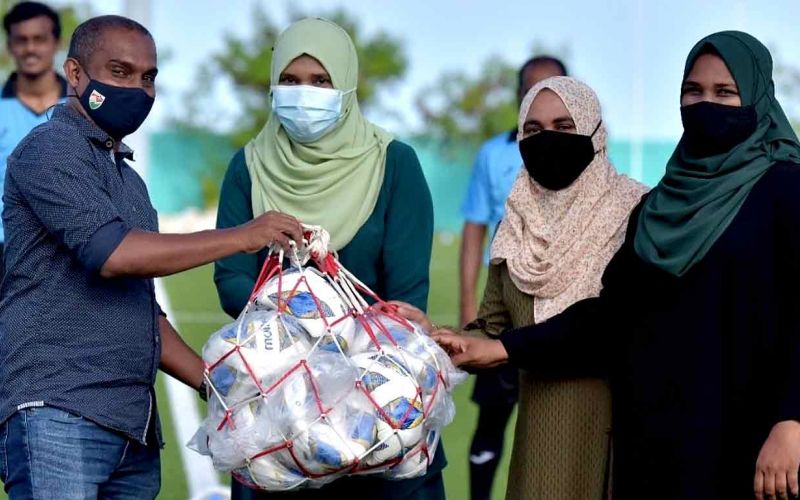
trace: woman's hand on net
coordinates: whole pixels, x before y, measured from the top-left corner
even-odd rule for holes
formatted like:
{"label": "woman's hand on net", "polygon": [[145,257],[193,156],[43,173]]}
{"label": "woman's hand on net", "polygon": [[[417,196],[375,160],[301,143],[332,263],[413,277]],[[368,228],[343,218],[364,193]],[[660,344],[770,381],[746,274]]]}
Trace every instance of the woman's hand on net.
{"label": "woman's hand on net", "polygon": [[450,356],[455,365],[467,369],[475,370],[489,368],[503,364],[508,361],[508,355],[502,343],[498,340],[460,335],[450,330],[440,329],[433,332],[431,336]]}

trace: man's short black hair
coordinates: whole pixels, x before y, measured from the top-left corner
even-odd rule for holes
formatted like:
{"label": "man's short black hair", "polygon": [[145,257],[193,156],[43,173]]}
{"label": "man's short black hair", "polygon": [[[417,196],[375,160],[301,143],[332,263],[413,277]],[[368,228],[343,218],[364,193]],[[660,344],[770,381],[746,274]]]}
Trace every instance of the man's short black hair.
{"label": "man's short black hair", "polygon": [[61,25],[59,16],[53,9],[46,5],[38,2],[28,1],[23,1],[15,5],[4,17],[3,24],[6,35],[10,37],[11,26],[38,17],[43,16],[49,18],[52,22],[52,32],[56,40],[59,40],[61,36]]}
{"label": "man's short black hair", "polygon": [[550,64],[555,66],[560,70],[561,76],[568,76],[568,72],[564,63],[559,59],[555,57],[547,55],[540,55],[528,59],[520,68],[518,72],[518,89],[520,92],[524,84],[524,76],[525,72],[528,68],[542,64],[543,65]]}
{"label": "man's short black hair", "polygon": [[125,29],[137,32],[153,40],[151,33],[143,26],[139,23],[131,19],[122,16],[112,15],[106,15],[92,18],[80,24],[75,30],[70,41],[67,57],[75,59],[82,64],[86,64],[102,42],[103,35],[106,30],[115,29]]}

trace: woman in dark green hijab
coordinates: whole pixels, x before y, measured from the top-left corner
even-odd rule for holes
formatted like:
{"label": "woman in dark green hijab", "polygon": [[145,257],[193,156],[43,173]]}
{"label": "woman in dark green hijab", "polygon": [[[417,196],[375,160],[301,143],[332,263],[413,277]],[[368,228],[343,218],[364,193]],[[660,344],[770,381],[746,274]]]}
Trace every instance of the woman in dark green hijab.
{"label": "woman in dark green hijab", "polygon": [[508,362],[541,377],[576,377],[606,375],[611,379],[614,421],[613,490],[615,499],[726,499],[783,498],[800,493],[800,285],[800,145],[775,96],[770,53],[758,40],[744,33],[728,31],[710,35],[697,43],[688,56],[681,89],[681,111],[684,133],[668,165],[665,177],[631,215],[626,241],[605,270],[600,298],[583,300],[545,323],[505,332],[498,340],[467,338],[440,331],[434,334],[462,366],[481,368]]}
{"label": "woman in dark green hijab", "polygon": [[[635,247],[637,254],[644,260],[676,276],[682,276],[694,265],[703,259],[737,214],[755,185],[772,166],[779,162],[800,162],[800,150],[795,133],[775,97],[772,79],[772,60],[767,48],[748,34],[730,31],[714,34],[699,42],[690,53],[686,64],[681,95],[684,136],[668,163],[665,176],[644,204],[637,228]],[[694,69],[720,81],[710,81],[712,94],[703,96],[701,83],[691,78]],[[728,68],[731,76],[722,74]]]}

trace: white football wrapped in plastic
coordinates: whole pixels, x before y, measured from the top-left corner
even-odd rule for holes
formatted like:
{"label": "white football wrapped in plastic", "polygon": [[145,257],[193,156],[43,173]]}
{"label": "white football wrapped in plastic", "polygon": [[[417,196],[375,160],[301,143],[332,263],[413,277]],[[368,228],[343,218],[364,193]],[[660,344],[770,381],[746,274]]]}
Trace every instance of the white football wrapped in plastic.
{"label": "white football wrapped in plastic", "polygon": [[423,475],[432,461],[439,439],[438,431],[429,431],[425,440],[419,444],[405,455],[402,461],[388,469],[384,475],[389,478],[397,480],[407,479]]}
{"label": "white football wrapped in plastic", "polygon": [[248,458],[256,454],[271,441],[269,428],[259,427],[257,423],[257,414],[260,410],[257,403],[246,403],[241,405],[229,414],[226,413],[223,403],[215,398],[211,398],[209,402],[209,414],[220,415],[220,422],[207,420],[203,430],[206,435],[205,444],[212,457],[215,468],[224,471],[230,471],[245,465]]}
{"label": "white football wrapped in plastic", "polygon": [[424,405],[426,429],[441,428],[451,423],[455,414],[455,407],[448,389],[465,381],[467,377],[466,373],[455,368],[446,353],[414,323],[384,315],[369,313],[365,317],[376,335],[379,345],[369,347],[370,352],[384,351],[406,369],[415,379],[422,391]]}
{"label": "white football wrapped in plastic", "polygon": [[235,471],[235,475],[243,482],[258,488],[274,491],[286,491],[294,489],[306,483],[308,479],[302,471],[291,465],[291,459],[285,451],[281,451],[254,458],[247,467]]}
{"label": "white football wrapped in plastic", "polygon": [[[411,323],[403,324],[388,317],[369,313],[366,317],[376,335],[379,345],[370,344],[369,350],[375,352],[388,349],[393,357],[414,377],[425,395],[429,395],[433,392],[438,381],[439,362],[434,354],[428,350],[429,345],[425,341],[435,344],[423,333],[417,331]],[[441,351],[437,346],[433,349]]]}
{"label": "white football wrapped in plastic", "polygon": [[279,372],[284,368],[299,361],[308,351],[310,344],[307,334],[290,318],[273,311],[253,311],[248,313],[240,320],[243,327],[240,333],[241,344],[240,353],[252,372],[262,383],[269,384],[274,377],[269,376]]}
{"label": "white football wrapped in plastic", "polygon": [[369,337],[365,337],[359,329],[358,323],[352,317],[347,317],[332,328],[332,332],[324,335],[315,341],[319,343],[318,348],[321,350],[334,353],[341,353],[347,356],[351,356],[366,351],[370,345]]}
{"label": "white football wrapped in plastic", "polygon": [[382,464],[402,457],[405,452],[418,444],[424,436],[423,419],[423,404],[418,386],[408,372],[390,354],[364,353],[352,357],[352,362],[361,370],[360,377],[363,390],[377,411],[377,439],[380,444],[366,457],[366,463],[370,465]]}
{"label": "white football wrapped in plastic", "polygon": [[224,362],[229,366],[234,366],[235,360],[226,361],[228,356],[235,355],[235,349],[238,344],[237,330],[239,329],[239,323],[235,322],[225,326],[211,336],[203,347],[202,356],[207,365]]}
{"label": "white football wrapped in plastic", "polygon": [[367,450],[361,443],[351,439],[343,432],[344,428],[336,429],[340,425],[335,426],[323,420],[316,421],[308,428],[296,436],[293,442],[293,451],[305,470],[315,475],[320,475],[341,473],[346,474],[349,468],[354,467]]}
{"label": "white football wrapped in plastic", "polygon": [[311,345],[305,332],[292,318],[280,315],[276,312],[255,310],[245,314],[236,323],[226,326],[211,336],[203,350],[203,358],[207,365],[213,368],[222,363],[239,372],[253,376],[255,381],[261,379],[270,373],[279,371],[282,367],[300,359],[309,349]]}
{"label": "white football wrapped in plastic", "polygon": [[274,402],[269,410],[274,412],[272,418],[291,428],[300,428],[304,422],[314,421],[325,412],[329,411],[353,391],[358,372],[342,355],[317,350],[309,353],[306,358],[281,376],[282,382],[274,389]]}
{"label": "white football wrapped in plastic", "polygon": [[350,310],[337,292],[320,272],[312,268],[292,268],[280,276],[276,276],[266,283],[259,292],[255,300],[256,306],[263,309],[279,311],[295,317],[311,337],[321,337],[329,333],[343,335],[356,327]]}

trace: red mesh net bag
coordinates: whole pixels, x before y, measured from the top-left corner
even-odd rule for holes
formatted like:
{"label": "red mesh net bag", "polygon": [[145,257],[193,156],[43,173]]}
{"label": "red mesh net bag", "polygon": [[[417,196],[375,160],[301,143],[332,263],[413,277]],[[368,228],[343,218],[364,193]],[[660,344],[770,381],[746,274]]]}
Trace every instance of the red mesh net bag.
{"label": "red mesh net bag", "polygon": [[441,429],[452,421],[455,411],[450,391],[467,376],[453,366],[447,354],[415,323],[405,319],[343,267],[327,248],[328,236],[321,228],[307,226],[305,245],[285,256],[282,250],[271,249],[249,301],[237,320],[212,335],[203,349],[208,389],[208,415],[190,444],[197,451],[211,456],[216,469],[228,472],[252,487],[275,492],[323,485],[343,476],[372,474],[392,479],[404,479],[424,475],[434,455]]}

